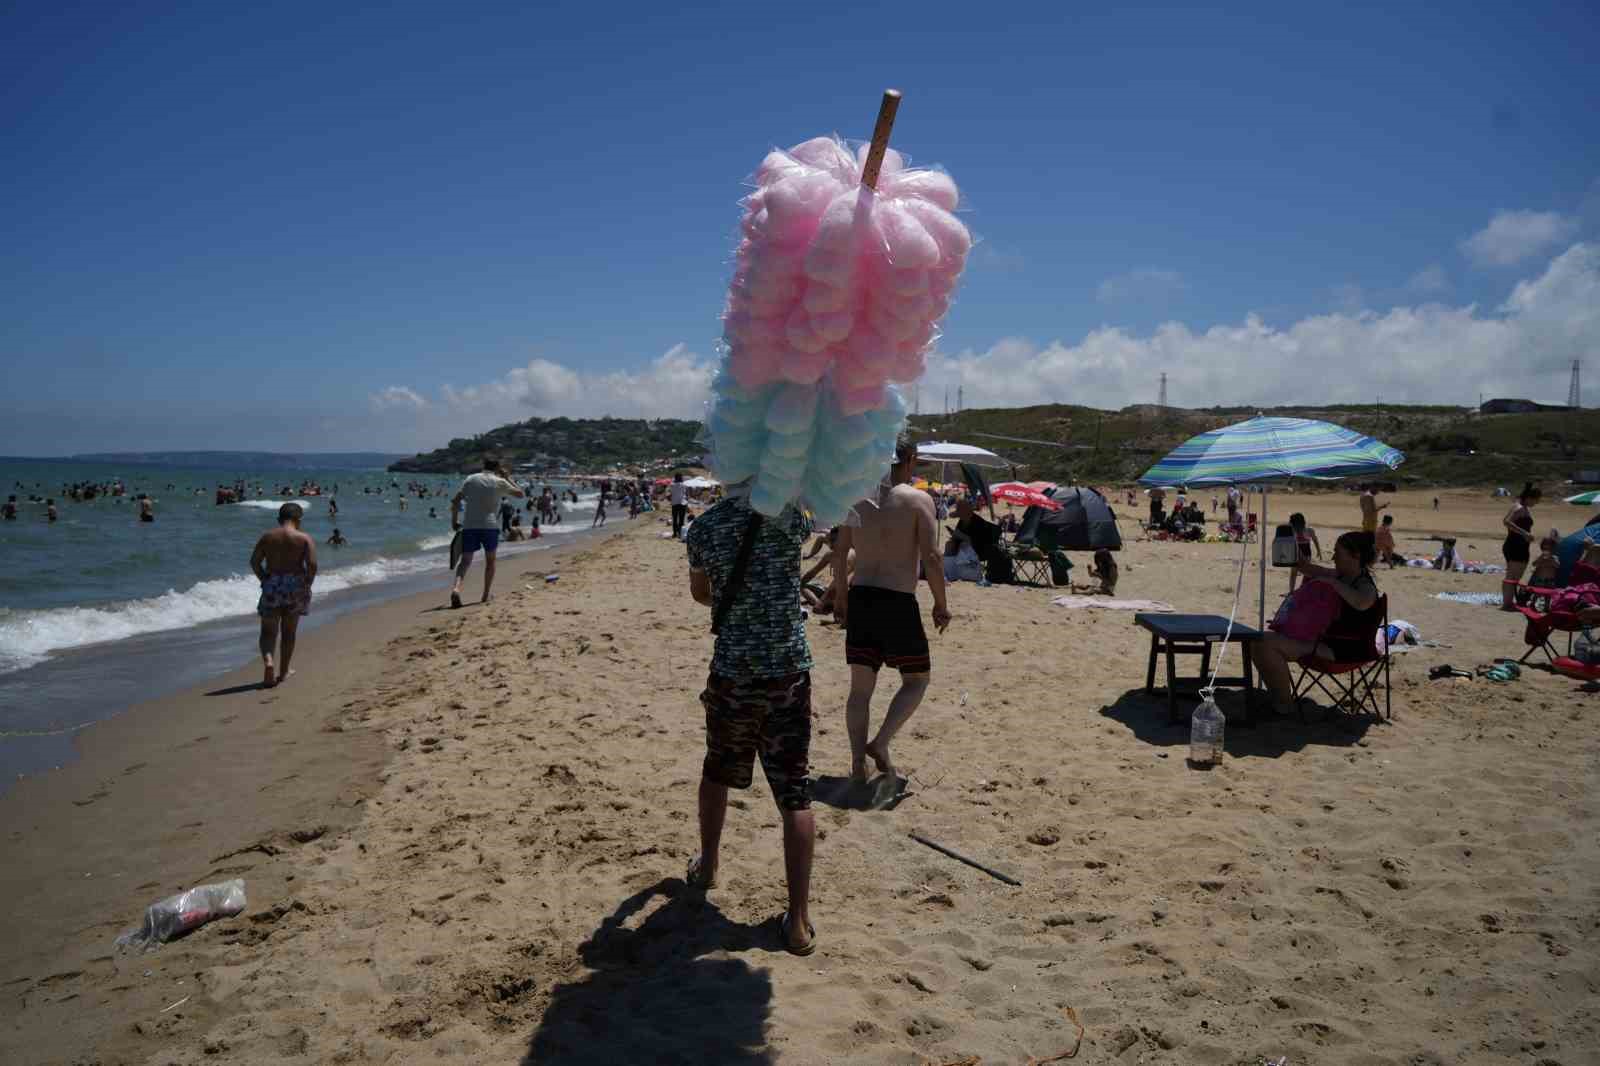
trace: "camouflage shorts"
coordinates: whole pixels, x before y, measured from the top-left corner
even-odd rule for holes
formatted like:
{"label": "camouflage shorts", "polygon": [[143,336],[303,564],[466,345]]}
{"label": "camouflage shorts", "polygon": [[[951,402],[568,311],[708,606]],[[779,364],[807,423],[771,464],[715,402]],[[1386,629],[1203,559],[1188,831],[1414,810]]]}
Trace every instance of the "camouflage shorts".
{"label": "camouflage shorts", "polygon": [[754,759],[759,755],[769,786],[778,805],[784,810],[802,810],[810,808],[809,748],[811,729],[811,687],[809,671],[778,678],[762,679],[732,679],[712,673],[700,698],[706,712],[706,755],[703,768],[704,778],[730,788],[743,789],[751,785]]}

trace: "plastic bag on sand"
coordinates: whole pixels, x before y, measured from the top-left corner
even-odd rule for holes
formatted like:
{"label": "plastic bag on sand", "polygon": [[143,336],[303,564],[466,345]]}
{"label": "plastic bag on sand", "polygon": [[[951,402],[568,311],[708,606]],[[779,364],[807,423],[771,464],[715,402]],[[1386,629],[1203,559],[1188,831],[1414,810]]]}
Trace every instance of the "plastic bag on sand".
{"label": "plastic bag on sand", "polygon": [[243,878],[224,882],[199,886],[161,900],[147,907],[141,927],[128,930],[116,939],[118,950],[134,949],[145,951],[198,928],[215,919],[239,915],[247,905]]}

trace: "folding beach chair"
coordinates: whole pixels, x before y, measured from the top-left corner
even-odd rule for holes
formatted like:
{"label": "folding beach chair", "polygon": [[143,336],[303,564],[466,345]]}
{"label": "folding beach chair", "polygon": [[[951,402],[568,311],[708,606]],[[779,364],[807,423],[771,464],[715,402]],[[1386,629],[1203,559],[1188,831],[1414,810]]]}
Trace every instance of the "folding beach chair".
{"label": "folding beach chair", "polygon": [[1008,541],[1002,542],[1002,547],[1010,557],[1015,578],[1020,583],[1041,585],[1048,587],[1052,586],[1048,555],[1037,543],[1040,524],[1043,513],[1042,508],[1030,508],[1016,534]]}
{"label": "folding beach chair", "polygon": [[[1363,650],[1362,656],[1349,661],[1335,661],[1312,655],[1298,659],[1299,674],[1294,680],[1293,693],[1296,706],[1316,688],[1331,700],[1335,708],[1357,715],[1370,713],[1377,720],[1392,717],[1390,673],[1391,659],[1386,640],[1382,653],[1377,650],[1377,634],[1388,626],[1387,595],[1380,595],[1373,607],[1354,618],[1338,622],[1324,637],[1356,641]],[[1381,685],[1383,700],[1381,712],[1378,701],[1378,691]]]}
{"label": "folding beach chair", "polygon": [[1528,647],[1525,653],[1518,659],[1518,663],[1525,663],[1537,652],[1542,650],[1550,664],[1562,657],[1550,639],[1557,632],[1568,633],[1568,654],[1570,655],[1573,638],[1576,633],[1583,631],[1584,625],[1576,614],[1562,611],[1541,611],[1532,606],[1519,606],[1515,609],[1526,619],[1524,640]]}

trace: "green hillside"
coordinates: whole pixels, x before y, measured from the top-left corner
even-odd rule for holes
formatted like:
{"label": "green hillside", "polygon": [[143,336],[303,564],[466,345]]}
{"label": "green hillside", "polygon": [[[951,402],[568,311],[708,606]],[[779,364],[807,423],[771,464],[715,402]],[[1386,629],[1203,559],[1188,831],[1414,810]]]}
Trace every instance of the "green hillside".
{"label": "green hillside", "polygon": [[[1549,484],[1570,478],[1581,469],[1600,469],[1600,410],[1488,415],[1448,406],[1335,405],[1267,409],[1266,414],[1323,419],[1353,428],[1401,449],[1408,458],[1391,479],[1399,484],[1453,486],[1512,485],[1528,478]],[[917,440],[954,440],[986,447],[1019,464],[1023,477],[1098,483],[1132,482],[1166,452],[1194,434],[1241,421],[1257,413],[1255,408],[1177,409],[1142,405],[1111,412],[1075,405],[1042,405],[1023,408],[966,410],[955,415],[914,415],[911,427]],[[395,472],[456,473],[478,469],[486,453],[514,465],[532,464],[550,472],[600,473],[624,468],[654,471],[698,462],[700,423],[686,420],[575,419],[557,418],[514,423],[390,465]]]}
{"label": "green hillside", "polygon": [[620,466],[665,467],[697,460],[702,450],[696,442],[701,427],[699,422],[675,419],[532,419],[499,427],[474,437],[453,439],[443,448],[392,463],[388,469],[395,472],[426,473],[462,473],[480,469],[484,455],[492,455],[510,466],[532,464],[542,471],[582,473],[609,471]]}
{"label": "green hillside", "polygon": [[[1332,405],[1323,407],[1279,407],[1259,412],[1278,416],[1317,418],[1347,426],[1399,448],[1408,458],[1390,479],[1400,484],[1453,486],[1509,485],[1526,478],[1549,483],[1567,479],[1582,469],[1600,467],[1600,411],[1550,411],[1528,414],[1482,415],[1457,407]],[[919,440],[954,440],[986,447],[1018,463],[1025,478],[1105,483],[1132,482],[1162,455],[1195,434],[1241,421],[1258,413],[1256,408],[1176,409],[1142,405],[1111,412],[1068,404],[1011,409],[973,409],[951,415],[913,416],[912,429]]]}

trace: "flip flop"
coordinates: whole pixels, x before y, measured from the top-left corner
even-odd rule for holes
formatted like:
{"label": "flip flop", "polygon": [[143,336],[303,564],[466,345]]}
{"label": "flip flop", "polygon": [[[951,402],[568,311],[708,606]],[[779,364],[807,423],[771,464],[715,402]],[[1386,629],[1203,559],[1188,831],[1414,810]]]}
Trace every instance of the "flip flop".
{"label": "flip flop", "polygon": [[806,944],[800,947],[791,946],[789,934],[790,926],[790,914],[786,911],[780,920],[780,932],[783,945],[787,952],[798,957],[808,957],[814,953],[816,946],[816,931],[814,925],[808,922],[807,930],[810,937]]}
{"label": "flip flop", "polygon": [[697,855],[689,861],[685,876],[685,880],[689,887],[702,891],[715,887],[715,881],[714,877],[709,878],[704,876],[701,856]]}

